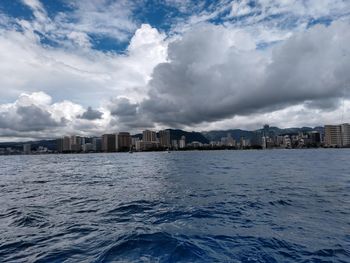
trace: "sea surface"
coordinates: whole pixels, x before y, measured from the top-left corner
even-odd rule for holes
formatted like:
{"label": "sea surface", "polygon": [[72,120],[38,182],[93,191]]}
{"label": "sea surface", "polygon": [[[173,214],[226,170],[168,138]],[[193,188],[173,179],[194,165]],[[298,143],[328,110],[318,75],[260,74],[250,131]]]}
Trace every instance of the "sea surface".
{"label": "sea surface", "polygon": [[0,262],[350,262],[350,149],[317,149],[313,150],[220,151],[200,151],[182,152],[87,154],[20,156],[0,156]]}

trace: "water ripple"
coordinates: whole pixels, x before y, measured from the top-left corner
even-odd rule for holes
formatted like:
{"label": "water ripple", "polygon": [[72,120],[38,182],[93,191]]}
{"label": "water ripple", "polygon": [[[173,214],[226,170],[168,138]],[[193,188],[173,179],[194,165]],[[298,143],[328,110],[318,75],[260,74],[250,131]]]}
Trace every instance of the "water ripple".
{"label": "water ripple", "polygon": [[160,153],[124,154],[52,155],[30,156],[1,156],[0,164],[0,262],[311,262],[350,262],[350,193],[350,150],[330,150],[266,151],[181,152],[169,154]]}

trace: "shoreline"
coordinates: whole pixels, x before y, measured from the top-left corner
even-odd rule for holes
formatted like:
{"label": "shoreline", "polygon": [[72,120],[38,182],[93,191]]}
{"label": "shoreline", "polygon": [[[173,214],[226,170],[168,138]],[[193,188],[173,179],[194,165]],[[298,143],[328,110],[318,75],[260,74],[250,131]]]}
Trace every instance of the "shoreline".
{"label": "shoreline", "polygon": [[350,147],[308,147],[310,148],[304,147],[306,148],[279,148],[257,149],[253,148],[249,149],[197,149],[175,150],[159,150],[137,151],[130,152],[126,151],[104,152],[70,152],[62,153],[58,152],[42,153],[34,153],[26,154],[20,153],[0,154],[0,156],[27,156],[48,155],[75,155],[98,154],[115,154],[117,153],[122,154],[155,153],[165,153],[188,152],[207,152],[230,151],[262,151],[289,150],[317,150],[315,149],[324,150],[331,149],[335,150],[339,150],[350,149]]}

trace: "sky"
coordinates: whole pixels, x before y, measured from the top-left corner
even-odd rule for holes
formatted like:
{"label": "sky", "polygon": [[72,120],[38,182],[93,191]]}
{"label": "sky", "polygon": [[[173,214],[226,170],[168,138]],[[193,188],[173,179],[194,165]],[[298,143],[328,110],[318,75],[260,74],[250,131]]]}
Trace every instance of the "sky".
{"label": "sky", "polygon": [[251,130],[260,128],[265,123],[280,127],[311,127],[350,122],[350,0],[220,0],[216,1],[164,0],[83,0],[0,0],[0,141],[18,141],[54,138],[65,135],[77,135],[88,136],[125,131],[136,133],[146,129],[176,128],[200,131],[241,128]]}

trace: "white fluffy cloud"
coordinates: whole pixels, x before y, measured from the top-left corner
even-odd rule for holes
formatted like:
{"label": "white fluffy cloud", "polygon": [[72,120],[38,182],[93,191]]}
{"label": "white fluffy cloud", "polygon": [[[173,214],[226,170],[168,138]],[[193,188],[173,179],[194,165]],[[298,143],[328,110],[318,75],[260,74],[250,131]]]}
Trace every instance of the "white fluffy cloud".
{"label": "white fluffy cloud", "polygon": [[0,105],[0,134],[3,136],[1,140],[5,140],[9,137],[38,138],[51,138],[61,136],[68,134],[72,135],[78,133],[82,135],[93,135],[102,133],[110,128],[111,119],[108,111],[102,108],[96,109],[89,108],[85,110],[81,105],[66,101],[53,102],[50,96],[42,92],[34,92],[30,94],[22,93],[15,102]]}
{"label": "white fluffy cloud", "polygon": [[[95,135],[123,130],[135,132],[142,128],[180,127],[203,130],[233,128],[256,128],[265,123],[285,127],[292,126],[317,125],[350,120],[349,111],[350,32],[346,12],[350,7],[350,2],[339,0],[305,1],[285,0],[230,1],[222,0],[207,6],[203,4],[195,5],[190,1],[167,0],[166,4],[176,8],[189,17],[176,19],[169,32],[163,33],[148,24],[139,24],[133,13],[137,5],[130,1],[66,1],[72,11],[49,16],[40,0],[22,0],[33,12],[33,20],[14,19],[0,13],[0,135],[3,140],[18,138],[50,138],[67,134]],[[123,53],[105,52],[94,49],[91,35],[103,36],[119,43],[129,41]],[[336,20],[330,26],[310,25],[309,21],[330,18]],[[44,41],[53,41],[55,45],[49,45]]]}
{"label": "white fluffy cloud", "polygon": [[344,97],[349,99],[350,93],[349,89],[350,77],[346,72],[350,72],[349,46],[350,38],[349,23],[337,22],[328,27],[319,25],[309,29],[305,32],[296,34],[285,41],[272,47],[270,51],[264,51],[247,48],[234,41],[235,37],[230,30],[221,26],[206,25],[198,27],[186,33],[183,38],[174,42],[169,45],[169,62],[160,64],[155,69],[150,84],[149,98],[142,103],[140,107],[143,113],[148,115],[152,121],[165,125],[182,125],[189,126],[212,121],[229,118],[238,115],[246,115],[264,112],[270,112],[292,105],[303,103],[310,108],[328,109],[336,100]]}
{"label": "white fluffy cloud", "polygon": [[146,91],[141,87],[145,87],[155,65],[166,60],[166,44],[164,40],[165,36],[148,25],[143,25],[135,32],[126,55],[120,55],[113,53],[104,53],[90,49],[86,50],[68,50],[57,48],[43,47],[37,37],[30,31],[21,32],[4,29],[0,30],[0,69],[2,76],[0,83],[1,96],[0,103],[15,99],[20,93],[27,92],[44,91],[57,100],[67,99],[87,106],[91,105],[98,106],[99,102],[113,96],[127,95],[136,100],[142,99]]}

